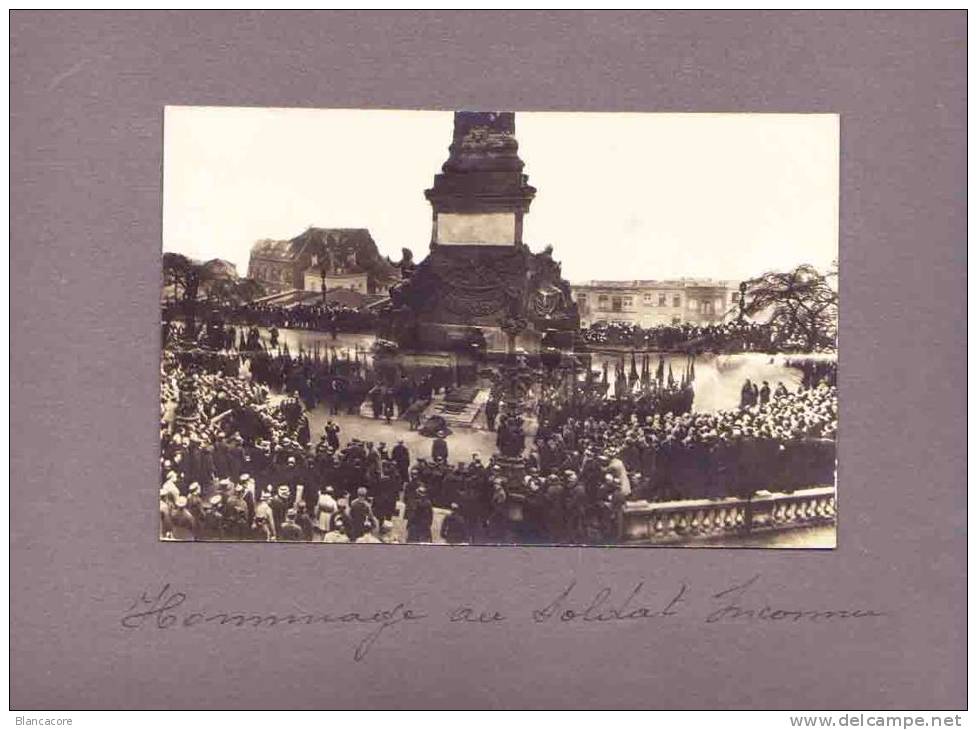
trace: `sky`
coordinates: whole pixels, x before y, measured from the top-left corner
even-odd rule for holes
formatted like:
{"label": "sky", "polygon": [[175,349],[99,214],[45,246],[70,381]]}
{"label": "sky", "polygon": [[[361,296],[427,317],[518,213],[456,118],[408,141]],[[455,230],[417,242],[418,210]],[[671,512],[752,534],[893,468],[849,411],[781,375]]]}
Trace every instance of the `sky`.
{"label": "sky", "polygon": [[[570,282],[693,277],[739,280],[808,262],[823,270],[838,259],[839,127],[837,114],[676,114],[516,112],[516,137],[529,181],[538,191],[524,222],[523,240],[535,251],[550,245]],[[275,109],[218,107],[166,107],[164,123],[163,250],[179,252],[197,259],[223,258],[234,262],[245,276],[250,248],[259,238],[289,239],[311,226],[368,228],[382,253],[398,261],[402,247],[411,248],[418,262],[426,255],[431,233],[431,209],[423,194],[447,158],[452,134],[452,112],[438,111]]]}

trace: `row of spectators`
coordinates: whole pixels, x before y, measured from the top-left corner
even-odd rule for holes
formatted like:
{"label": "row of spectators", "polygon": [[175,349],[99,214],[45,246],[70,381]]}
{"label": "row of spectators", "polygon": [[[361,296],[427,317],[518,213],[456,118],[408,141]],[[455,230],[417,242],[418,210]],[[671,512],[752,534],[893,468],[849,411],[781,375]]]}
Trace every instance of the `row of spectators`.
{"label": "row of spectators", "polygon": [[[804,342],[788,338],[772,324],[736,320],[717,324],[701,325],[689,323],[643,327],[630,323],[600,321],[578,331],[578,343],[597,349],[604,347],[669,352],[702,352],[721,353],[754,352],[774,353],[803,351]],[[252,303],[210,312],[205,327],[210,330],[214,323],[250,327],[255,333],[257,325],[273,329],[273,340],[277,339],[277,328],[314,330],[322,332],[377,333],[381,325],[381,318],[375,311],[333,303],[299,304],[288,306]],[[241,350],[244,342],[242,329]],[[253,343],[249,337],[249,350]]]}
{"label": "row of spectators", "polygon": [[582,342],[596,349],[603,347],[625,348],[641,350],[704,352],[719,353],[752,352],[776,353],[804,350],[803,341],[792,341],[770,324],[736,320],[728,322],[706,325],[688,323],[669,325],[660,325],[644,328],[633,323],[610,322],[601,321],[581,330],[579,337]]}
{"label": "row of spectators", "polygon": [[834,479],[837,414],[837,390],[825,384],[791,393],[780,383],[769,398],[737,409],[710,413],[658,413],[641,417],[626,402],[610,404],[600,417],[581,415],[542,427],[536,439],[542,471],[579,470],[588,458],[600,455],[619,457],[624,465],[625,490],[629,498],[656,501],[699,498],[745,497],[759,490],[786,492],[813,485],[832,484]]}
{"label": "row of spectators", "polygon": [[377,331],[378,317],[372,310],[354,307],[332,302],[310,304],[299,304],[287,306],[253,303],[225,309],[221,314],[229,323],[243,323],[268,327],[303,329],[329,332],[371,333]]}

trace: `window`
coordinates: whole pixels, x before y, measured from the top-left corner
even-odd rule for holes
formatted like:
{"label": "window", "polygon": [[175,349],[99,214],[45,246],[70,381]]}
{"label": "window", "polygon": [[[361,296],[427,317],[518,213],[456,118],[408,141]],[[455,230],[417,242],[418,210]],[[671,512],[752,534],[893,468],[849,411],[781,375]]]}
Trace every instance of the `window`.
{"label": "window", "polygon": [[735,303],[739,301],[739,293],[734,291],[731,295],[731,303]]}
{"label": "window", "polygon": [[633,308],[633,297],[629,296],[622,298],[623,307],[626,309],[630,309]]}
{"label": "window", "polygon": [[587,294],[582,292],[577,294],[577,300],[579,303],[586,304],[587,300]]}
{"label": "window", "polygon": [[651,306],[652,304],[652,295],[649,293],[645,293],[643,296],[643,302],[645,306]]}
{"label": "window", "polygon": [[606,310],[608,303],[608,299],[607,295],[598,295],[598,308],[602,310]]}
{"label": "window", "polygon": [[677,308],[681,307],[681,299],[680,295],[674,295],[673,298],[673,307]]}
{"label": "window", "polygon": [[658,306],[663,307],[667,306],[666,305],[666,294],[662,293],[658,295]]}
{"label": "window", "polygon": [[614,296],[611,301],[612,303],[612,311],[617,312],[622,312],[622,297],[618,296]]}

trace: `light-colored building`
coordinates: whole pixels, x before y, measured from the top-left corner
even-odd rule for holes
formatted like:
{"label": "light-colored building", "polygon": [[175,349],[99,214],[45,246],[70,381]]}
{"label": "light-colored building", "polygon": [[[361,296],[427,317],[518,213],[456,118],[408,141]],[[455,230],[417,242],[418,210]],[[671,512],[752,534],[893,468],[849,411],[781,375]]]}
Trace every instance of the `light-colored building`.
{"label": "light-colored building", "polygon": [[727,280],[695,279],[683,279],[673,280],[590,281],[571,285],[572,298],[577,303],[582,325],[586,327],[601,321],[631,324],[646,327],[661,325],[690,323],[700,325],[712,324],[735,319],[738,314],[739,283]]}
{"label": "light-colored building", "polygon": [[[364,294],[368,293],[369,289],[368,273],[364,272],[342,274],[338,273],[329,273],[319,267],[317,260],[313,257],[312,266],[304,272],[304,290],[312,292],[321,292],[324,285],[327,291],[340,289],[350,290]],[[386,293],[389,286],[384,282],[379,282],[375,293]]]}
{"label": "light-colored building", "polygon": [[257,281],[271,294],[293,291],[321,291],[324,276],[327,288],[349,289],[365,294],[384,293],[399,277],[399,273],[393,265],[379,254],[376,244],[367,229],[310,228],[291,240],[262,239],[252,246],[247,277]]}

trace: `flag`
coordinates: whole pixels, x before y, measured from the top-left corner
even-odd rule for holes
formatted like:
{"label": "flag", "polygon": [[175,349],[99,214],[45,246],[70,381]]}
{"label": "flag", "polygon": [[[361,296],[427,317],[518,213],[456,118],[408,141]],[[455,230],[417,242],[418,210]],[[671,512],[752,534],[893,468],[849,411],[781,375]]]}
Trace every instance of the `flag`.
{"label": "flag", "polygon": [[693,382],[695,379],[695,358],[693,354],[690,367],[690,382]]}
{"label": "flag", "polygon": [[632,351],[631,354],[630,377],[632,382],[637,380],[638,376],[638,372],[636,364],[636,360],[634,351]]}
{"label": "flag", "polygon": [[667,381],[669,387],[674,387],[675,382],[671,365],[669,361],[668,370],[668,377]]}
{"label": "flag", "polygon": [[657,369],[657,373],[656,378],[659,384],[662,384],[664,381],[664,359],[663,355],[660,355],[659,363]]}

